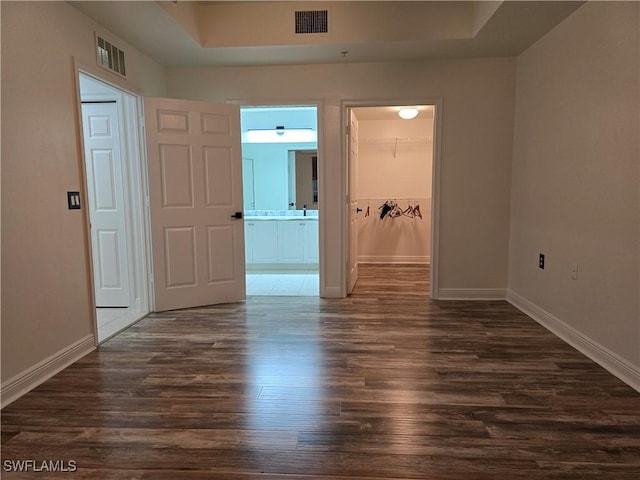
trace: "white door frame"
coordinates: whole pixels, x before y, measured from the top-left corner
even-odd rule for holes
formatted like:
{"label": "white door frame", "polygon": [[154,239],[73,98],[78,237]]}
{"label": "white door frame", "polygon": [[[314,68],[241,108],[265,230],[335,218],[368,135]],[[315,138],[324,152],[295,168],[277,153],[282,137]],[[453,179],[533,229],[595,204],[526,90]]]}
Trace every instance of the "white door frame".
{"label": "white door frame", "polygon": [[[82,159],[84,159],[84,153],[81,107],[80,75],[86,76],[112,90],[122,99],[118,113],[124,121],[121,125],[121,133],[125,139],[123,147],[129,160],[123,166],[129,183],[126,195],[130,195],[129,220],[134,227],[128,236],[132,245],[132,256],[134,260],[131,267],[133,277],[131,285],[135,307],[138,314],[138,319],[154,310],[154,304],[151,269],[150,217],[149,212],[145,138],[142,114],[142,96],[104,77],[98,69],[75,62],[75,73],[78,128],[78,141]],[[86,168],[82,160],[81,194],[85,201],[83,212],[86,228],[88,269],[94,332],[95,344],[99,345],[94,282],[93,278],[92,249],[90,230],[90,213],[86,201],[88,193]]]}
{"label": "white door frame", "polygon": [[324,142],[324,118],[325,114],[324,109],[325,104],[323,100],[300,100],[296,101],[288,100],[275,100],[271,101],[267,100],[235,99],[231,99],[226,103],[238,104],[241,108],[287,106],[291,107],[302,106],[313,106],[316,108],[317,124],[317,134],[316,147],[318,159],[318,190],[319,194],[318,209],[319,245],[319,297],[325,297],[327,294],[323,281],[326,275],[324,262],[325,256],[325,229],[324,225],[325,219],[324,211],[325,193],[325,179]]}
{"label": "white door frame", "polygon": [[[411,105],[430,105],[434,107],[433,146],[433,167],[431,180],[432,184],[431,225],[430,276],[430,298],[439,299],[439,288],[438,284],[439,270],[439,243],[441,163],[441,139],[443,100],[438,96],[437,98],[410,99],[401,99],[380,101],[376,100],[352,101],[347,100],[341,102],[341,132],[342,136],[341,143],[343,164],[342,169],[342,192],[348,192],[349,153],[345,135],[349,119],[349,113],[352,108],[363,107],[377,107]],[[342,238],[342,246],[343,258],[348,259],[349,251],[349,210],[350,206],[345,197],[343,219],[343,229],[345,233]],[[348,274],[347,270],[349,262],[345,261],[345,267],[342,272],[342,285],[346,285]]]}

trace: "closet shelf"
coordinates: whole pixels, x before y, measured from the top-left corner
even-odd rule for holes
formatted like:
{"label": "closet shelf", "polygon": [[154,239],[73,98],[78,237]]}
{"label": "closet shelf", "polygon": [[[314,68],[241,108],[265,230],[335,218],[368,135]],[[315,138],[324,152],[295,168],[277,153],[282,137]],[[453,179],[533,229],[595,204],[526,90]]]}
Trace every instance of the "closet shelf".
{"label": "closet shelf", "polygon": [[393,137],[389,138],[365,138],[359,139],[359,146],[364,147],[369,146],[378,147],[378,148],[386,146],[392,147],[392,154],[394,159],[397,159],[398,147],[415,146],[429,146],[432,142],[432,137]]}
{"label": "closet shelf", "polygon": [[384,145],[410,145],[427,144],[432,141],[432,137],[392,137],[388,138],[363,138],[359,139],[359,145],[373,145],[377,146]]}

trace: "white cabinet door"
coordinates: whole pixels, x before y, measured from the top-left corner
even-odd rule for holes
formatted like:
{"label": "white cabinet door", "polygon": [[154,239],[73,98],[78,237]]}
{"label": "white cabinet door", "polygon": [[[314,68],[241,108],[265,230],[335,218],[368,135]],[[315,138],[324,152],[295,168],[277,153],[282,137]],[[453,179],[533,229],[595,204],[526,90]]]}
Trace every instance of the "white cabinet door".
{"label": "white cabinet door", "polygon": [[245,264],[247,265],[253,263],[253,244],[255,243],[254,236],[254,222],[245,222]]}
{"label": "white cabinet door", "polygon": [[256,221],[250,222],[251,240],[252,260],[254,264],[277,263],[278,259],[277,237],[278,239],[277,225],[275,221]]}
{"label": "white cabinet door", "polygon": [[307,220],[302,222],[303,225],[302,232],[303,263],[308,264],[319,263],[319,236],[318,221],[314,220]]}
{"label": "white cabinet door", "polygon": [[313,220],[277,220],[270,221],[247,221],[245,225],[246,239],[246,263],[251,264],[309,264],[318,263],[319,257],[318,222]]}
{"label": "white cabinet door", "polygon": [[302,251],[301,233],[302,229],[301,222],[296,220],[287,220],[283,221],[277,221],[278,235],[278,263],[302,263],[303,256]]}

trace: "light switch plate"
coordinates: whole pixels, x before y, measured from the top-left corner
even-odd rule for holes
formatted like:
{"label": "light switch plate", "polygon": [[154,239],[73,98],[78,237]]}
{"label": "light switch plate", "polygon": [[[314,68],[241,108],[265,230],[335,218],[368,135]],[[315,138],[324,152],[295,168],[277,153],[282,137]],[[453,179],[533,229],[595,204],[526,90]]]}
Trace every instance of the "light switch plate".
{"label": "light switch plate", "polygon": [[80,192],[76,191],[68,191],[67,194],[68,204],[68,208],[71,210],[76,209],[80,209],[81,208],[80,197]]}

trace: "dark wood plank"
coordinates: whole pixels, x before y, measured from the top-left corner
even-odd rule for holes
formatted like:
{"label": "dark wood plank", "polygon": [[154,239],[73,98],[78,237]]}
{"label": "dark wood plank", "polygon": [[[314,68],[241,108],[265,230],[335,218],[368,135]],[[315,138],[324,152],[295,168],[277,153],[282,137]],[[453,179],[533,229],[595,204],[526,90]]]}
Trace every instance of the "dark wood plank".
{"label": "dark wood plank", "polygon": [[66,472],[8,472],[4,461],[75,461],[79,470],[72,474],[79,479],[302,479],[345,480],[425,479],[437,480],[559,479],[637,480],[640,476],[640,395],[505,302],[439,302],[428,299],[429,273],[425,266],[363,266],[353,296],[339,301],[305,297],[253,297],[245,302],[150,315],[2,411],[2,478],[70,478]]}

